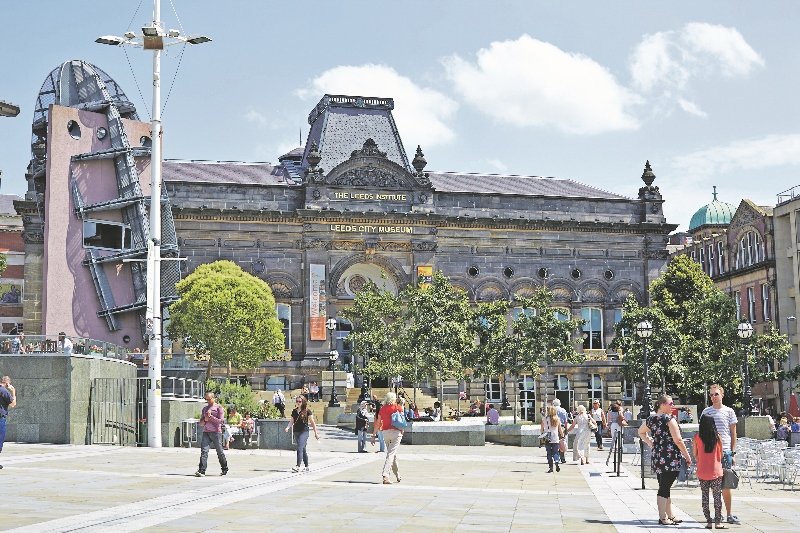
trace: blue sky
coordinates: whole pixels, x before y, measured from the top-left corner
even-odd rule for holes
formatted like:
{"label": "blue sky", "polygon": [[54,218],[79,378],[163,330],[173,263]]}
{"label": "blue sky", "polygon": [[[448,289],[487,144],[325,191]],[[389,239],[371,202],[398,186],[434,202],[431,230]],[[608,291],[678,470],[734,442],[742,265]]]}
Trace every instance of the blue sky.
{"label": "blue sky", "polygon": [[[664,198],[667,219],[685,228],[692,213],[711,199],[712,185],[717,185],[721,200],[737,205],[744,196],[761,205],[774,205],[777,193],[800,183],[800,139],[797,88],[800,77],[800,7],[794,2],[514,2],[502,1],[306,2],[173,0],[185,33],[204,33],[214,42],[187,48],[164,113],[165,158],[259,161],[275,161],[307,135],[307,113],[325,92],[396,98],[395,118],[408,151],[421,144],[431,170],[551,176],[568,178],[635,198],[645,160],[650,159]],[[151,19],[152,2],[135,0],[5,2],[4,13],[15,20],[0,33],[4,67],[0,82],[0,98],[23,107],[17,119],[0,118],[0,167],[3,171],[2,193],[25,193],[24,173],[29,157],[30,127],[36,95],[47,73],[63,61],[82,58],[104,69],[121,85],[146,121],[149,115],[151,54],[129,48],[132,71],[121,49],[93,43],[96,37],[139,28]],[[164,98],[178,63],[176,49],[163,63]],[[162,0],[165,26],[180,28],[169,0]]]}

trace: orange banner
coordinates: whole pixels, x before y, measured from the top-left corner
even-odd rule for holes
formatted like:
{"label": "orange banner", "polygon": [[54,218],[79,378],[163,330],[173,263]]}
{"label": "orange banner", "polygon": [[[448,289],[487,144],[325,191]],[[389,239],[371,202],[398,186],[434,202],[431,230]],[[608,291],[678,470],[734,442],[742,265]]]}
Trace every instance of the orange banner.
{"label": "orange banner", "polygon": [[309,269],[310,273],[310,340],[322,341],[326,340],[326,329],[325,325],[327,316],[326,303],[325,276],[325,265],[311,264]]}
{"label": "orange banner", "polygon": [[428,285],[432,282],[432,277],[433,271],[432,266],[418,266],[417,271],[418,276],[419,280],[419,286],[424,287]]}

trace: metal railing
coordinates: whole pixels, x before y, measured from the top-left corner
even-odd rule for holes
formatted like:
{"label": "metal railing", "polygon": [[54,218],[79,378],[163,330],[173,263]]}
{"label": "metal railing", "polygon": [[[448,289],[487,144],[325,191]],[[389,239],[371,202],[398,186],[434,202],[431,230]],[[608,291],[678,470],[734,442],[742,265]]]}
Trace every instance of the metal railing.
{"label": "metal railing", "polygon": [[[15,335],[0,335],[0,353],[5,354],[22,353],[30,355],[41,355],[59,353],[63,353],[63,347],[57,335],[26,335],[19,345],[18,351],[14,340],[19,337]],[[127,359],[127,353],[125,349],[118,345],[100,340],[70,336],[69,338],[73,344],[73,353],[78,354],[117,359]]]}
{"label": "metal railing", "polygon": [[791,201],[800,196],[800,184],[777,194],[777,205]]}
{"label": "metal railing", "polygon": [[137,441],[137,398],[136,381],[131,378],[93,378],[90,394],[90,411],[91,415],[90,432],[90,444],[123,445],[135,445]]}

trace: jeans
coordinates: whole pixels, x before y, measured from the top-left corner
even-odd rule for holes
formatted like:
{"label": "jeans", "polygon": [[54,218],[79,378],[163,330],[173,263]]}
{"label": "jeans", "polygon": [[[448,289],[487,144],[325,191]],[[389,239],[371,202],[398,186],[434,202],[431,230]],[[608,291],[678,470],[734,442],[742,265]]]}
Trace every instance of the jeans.
{"label": "jeans", "polygon": [[304,431],[295,435],[297,450],[296,448],[297,458],[297,467],[300,467],[301,461],[307,468],[309,463],[306,449],[309,436],[309,430]]}
{"label": "jeans", "polygon": [[559,449],[559,441],[554,443],[547,443],[546,446],[548,464],[551,470],[553,469],[553,462],[560,462]]}
{"label": "jeans", "polygon": [[3,445],[5,440],[6,432],[6,418],[4,417],[0,419],[0,452],[2,452]]}
{"label": "jeans", "polygon": [[595,433],[595,437],[597,445],[598,448],[602,448],[603,444],[603,431],[604,429],[602,421],[595,421],[597,424],[597,430]]}
{"label": "jeans", "polygon": [[215,447],[220,466],[223,471],[227,471],[228,469],[226,457],[223,450],[222,438],[222,434],[217,432],[203,432],[201,443],[201,454],[199,468],[198,470],[202,473],[206,472],[209,449],[212,445]]}
{"label": "jeans", "polygon": [[386,448],[386,457],[382,473],[383,477],[388,478],[390,470],[394,473],[396,477],[399,477],[397,459],[396,455],[400,445],[403,435],[399,430],[393,429],[384,430],[386,440],[388,445]]}
{"label": "jeans", "polygon": [[367,431],[366,427],[358,430],[358,452],[362,452],[365,451],[366,447]]}
{"label": "jeans", "polygon": [[385,442],[384,438],[383,431],[378,431],[377,434],[379,442],[379,450],[380,452],[384,452],[386,448],[385,447]]}

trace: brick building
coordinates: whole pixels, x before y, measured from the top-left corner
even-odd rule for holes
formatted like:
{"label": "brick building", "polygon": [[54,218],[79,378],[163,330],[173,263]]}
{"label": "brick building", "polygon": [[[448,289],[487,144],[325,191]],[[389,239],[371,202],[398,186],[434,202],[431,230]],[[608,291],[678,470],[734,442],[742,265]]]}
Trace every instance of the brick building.
{"label": "brick building", "polygon": [[22,239],[23,221],[21,216],[16,213],[13,202],[23,199],[15,195],[2,194],[0,198],[0,252],[6,255],[6,268],[0,277],[0,324],[3,334],[7,334],[15,330],[22,330],[23,320],[24,268],[24,243]]}

